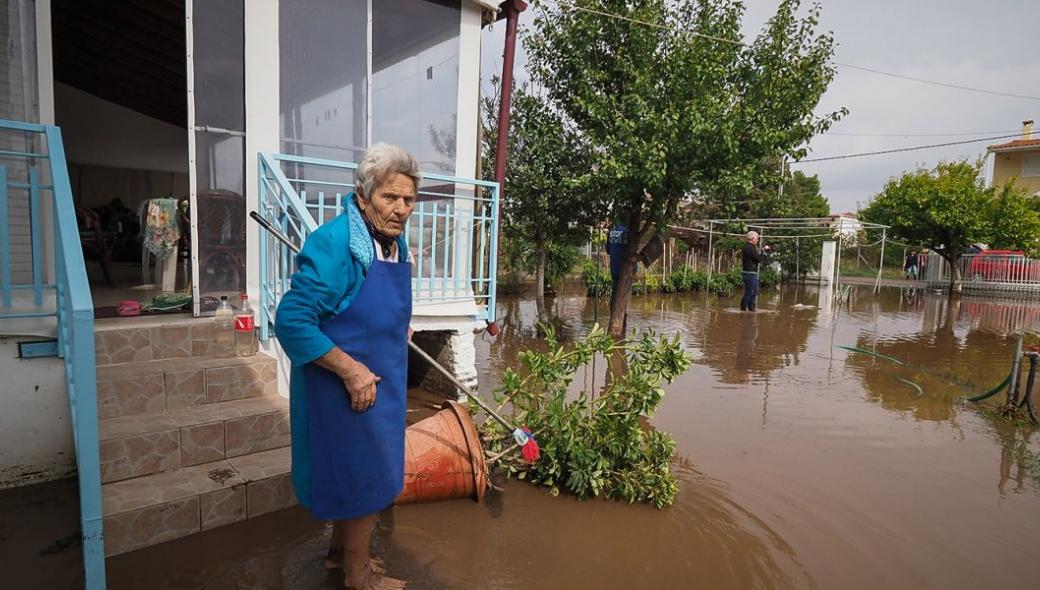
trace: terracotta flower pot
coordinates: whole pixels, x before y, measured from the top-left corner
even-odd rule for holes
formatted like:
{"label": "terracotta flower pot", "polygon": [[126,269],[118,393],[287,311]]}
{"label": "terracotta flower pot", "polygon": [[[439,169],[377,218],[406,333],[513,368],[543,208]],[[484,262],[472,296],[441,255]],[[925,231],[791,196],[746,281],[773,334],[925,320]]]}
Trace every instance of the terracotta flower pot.
{"label": "terracotta flower pot", "polygon": [[483,451],[476,428],[467,409],[456,401],[446,401],[438,413],[407,428],[405,440],[405,477],[404,487],[394,504],[405,504],[431,502],[463,498],[471,498],[479,502],[484,496],[487,484],[487,473]]}

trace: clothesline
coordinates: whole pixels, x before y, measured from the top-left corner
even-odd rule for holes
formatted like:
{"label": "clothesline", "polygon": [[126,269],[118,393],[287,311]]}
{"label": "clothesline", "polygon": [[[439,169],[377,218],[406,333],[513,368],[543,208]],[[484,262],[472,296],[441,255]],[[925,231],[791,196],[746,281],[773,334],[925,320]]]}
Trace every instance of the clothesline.
{"label": "clothesline", "polygon": [[[745,237],[749,234],[741,233],[733,233],[721,231],[716,231],[697,228],[690,228],[679,226],[671,226],[670,224],[669,228],[716,235],[726,235],[736,237]],[[778,235],[766,234],[762,236],[763,238],[774,239],[791,239],[805,237],[805,238],[814,237],[834,237],[833,233],[816,233],[818,234],[798,235]]]}

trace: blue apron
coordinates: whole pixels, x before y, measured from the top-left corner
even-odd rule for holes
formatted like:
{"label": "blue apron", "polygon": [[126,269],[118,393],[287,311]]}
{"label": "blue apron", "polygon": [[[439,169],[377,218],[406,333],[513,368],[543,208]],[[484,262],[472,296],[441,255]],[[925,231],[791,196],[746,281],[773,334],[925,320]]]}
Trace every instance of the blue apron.
{"label": "blue apron", "polygon": [[351,519],[375,513],[391,505],[403,487],[407,381],[407,332],[411,316],[411,264],[373,260],[361,288],[347,309],[319,327],[338,347],[380,377],[375,403],[365,412],[353,411],[343,380],[312,362],[304,366],[310,459],[310,509],[316,518],[327,520]]}

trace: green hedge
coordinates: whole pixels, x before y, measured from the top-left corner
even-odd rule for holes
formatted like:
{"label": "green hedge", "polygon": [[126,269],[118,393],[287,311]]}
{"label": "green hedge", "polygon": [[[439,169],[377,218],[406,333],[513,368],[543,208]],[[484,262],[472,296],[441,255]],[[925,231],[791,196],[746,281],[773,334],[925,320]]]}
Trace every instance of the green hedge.
{"label": "green hedge", "polygon": [[[644,274],[642,278],[634,283],[632,289],[633,294],[676,293],[695,291],[704,291],[725,295],[744,289],[741,269],[735,268],[723,273],[715,273],[709,282],[706,273],[685,268],[674,271],[663,279],[657,274]],[[582,276],[588,296],[606,296],[610,294],[611,282],[609,271],[605,269],[599,269],[587,260],[583,267]],[[778,273],[770,269],[760,272],[760,288],[764,289],[774,286],[781,281]]]}

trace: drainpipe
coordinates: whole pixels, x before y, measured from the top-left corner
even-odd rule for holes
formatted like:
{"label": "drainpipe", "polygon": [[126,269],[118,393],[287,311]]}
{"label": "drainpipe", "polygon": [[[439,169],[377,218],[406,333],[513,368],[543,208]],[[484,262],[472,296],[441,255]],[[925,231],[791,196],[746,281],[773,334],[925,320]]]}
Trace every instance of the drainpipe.
{"label": "drainpipe", "polygon": [[[500,8],[507,21],[504,47],[500,107],[498,121],[498,133],[494,171],[494,179],[500,185],[499,201],[501,204],[505,194],[505,174],[508,145],[508,134],[509,126],[516,38],[519,14],[527,8],[527,3],[522,0],[506,0],[500,4]],[[491,317],[488,327],[488,332],[491,336],[495,336],[500,332],[496,322]],[[501,206],[500,204],[497,223],[501,223]]]}
{"label": "drainpipe", "polygon": [[498,121],[498,137],[494,173],[495,181],[500,185],[499,202],[504,198],[504,186],[506,162],[508,146],[508,135],[510,116],[510,108],[513,83],[513,74],[517,28],[519,14],[526,9],[527,5],[523,0],[506,0],[500,4],[500,8],[503,12],[507,21],[504,48],[500,107]]}

